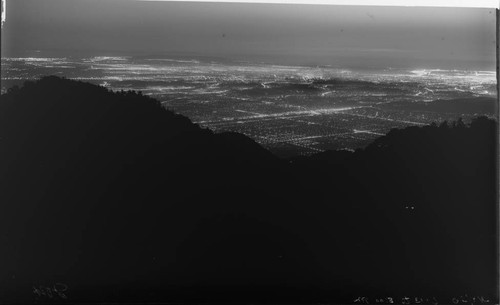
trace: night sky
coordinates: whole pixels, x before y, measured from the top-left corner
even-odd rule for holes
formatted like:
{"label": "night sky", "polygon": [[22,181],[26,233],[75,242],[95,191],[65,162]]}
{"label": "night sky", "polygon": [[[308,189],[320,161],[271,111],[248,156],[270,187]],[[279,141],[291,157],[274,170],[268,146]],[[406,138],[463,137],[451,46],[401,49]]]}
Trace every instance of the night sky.
{"label": "night sky", "polygon": [[150,2],[118,0],[16,0],[7,2],[7,18],[2,35],[2,56],[26,56],[27,52],[38,50],[64,56],[86,53],[91,54],[151,55],[173,53],[191,55],[203,55],[250,60],[263,60],[285,64],[301,64],[345,66],[388,67],[392,66],[483,69],[495,70],[495,9],[467,8],[429,8],[307,5],[212,3]]}

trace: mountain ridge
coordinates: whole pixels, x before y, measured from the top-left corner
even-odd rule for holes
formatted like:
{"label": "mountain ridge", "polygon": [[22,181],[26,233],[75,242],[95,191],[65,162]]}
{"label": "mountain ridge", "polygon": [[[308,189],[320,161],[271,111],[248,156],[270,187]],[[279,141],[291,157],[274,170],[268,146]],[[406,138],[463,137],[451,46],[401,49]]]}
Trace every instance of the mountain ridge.
{"label": "mountain ridge", "polygon": [[[497,122],[483,117],[466,124],[461,121],[392,131],[356,152],[336,151],[287,160],[276,157],[246,136],[233,133],[215,134],[164,108],[156,101],[135,92],[111,92],[102,87],[56,77],[47,77],[9,90],[0,101],[0,236],[5,248],[1,255],[0,298],[10,302],[176,301],[189,302],[237,301],[242,302],[351,302],[361,294],[371,297],[383,295],[436,297],[443,301],[463,294],[484,296],[498,302],[496,218],[496,156]],[[33,287],[52,287],[58,283],[68,285],[67,300],[33,294]]]}

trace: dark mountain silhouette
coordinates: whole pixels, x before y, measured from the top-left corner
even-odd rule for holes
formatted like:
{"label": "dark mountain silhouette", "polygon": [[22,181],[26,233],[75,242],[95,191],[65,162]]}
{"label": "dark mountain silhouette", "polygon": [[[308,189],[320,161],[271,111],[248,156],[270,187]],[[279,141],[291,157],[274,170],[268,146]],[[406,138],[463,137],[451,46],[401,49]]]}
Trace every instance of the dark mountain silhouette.
{"label": "dark mountain silhouette", "polygon": [[497,196],[496,156],[497,122],[481,117],[466,125],[462,121],[392,131],[357,152],[332,151],[290,160],[279,159],[247,137],[234,133],[217,134],[193,124],[186,118],[165,109],[155,100],[135,92],[111,92],[102,87],[55,77],[45,77],[38,81],[25,83],[22,88],[11,88],[0,100],[0,271],[0,302],[22,302],[162,301],[167,302],[351,302],[358,297],[434,297],[446,304],[452,297],[481,296],[498,303],[497,262]]}

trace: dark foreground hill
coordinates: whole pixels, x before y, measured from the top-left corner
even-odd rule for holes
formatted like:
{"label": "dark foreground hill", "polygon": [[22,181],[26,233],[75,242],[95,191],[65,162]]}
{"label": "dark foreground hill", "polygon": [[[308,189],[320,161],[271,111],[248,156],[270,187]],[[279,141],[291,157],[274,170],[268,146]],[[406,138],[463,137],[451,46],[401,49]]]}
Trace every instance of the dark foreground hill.
{"label": "dark foreground hill", "polygon": [[496,122],[485,118],[475,119],[469,126],[459,123],[393,130],[366,148],[355,152],[329,152],[290,161],[278,159],[247,137],[232,133],[214,134],[193,124],[186,118],[163,109],[157,101],[133,92],[112,92],[97,86],[54,77],[49,77],[9,90],[0,100],[0,302],[160,301],[165,302],[351,302],[358,297],[380,298],[393,297],[398,304],[406,297],[422,297],[425,303],[450,303],[454,297],[465,299],[479,296],[498,302],[497,279],[497,235]]}

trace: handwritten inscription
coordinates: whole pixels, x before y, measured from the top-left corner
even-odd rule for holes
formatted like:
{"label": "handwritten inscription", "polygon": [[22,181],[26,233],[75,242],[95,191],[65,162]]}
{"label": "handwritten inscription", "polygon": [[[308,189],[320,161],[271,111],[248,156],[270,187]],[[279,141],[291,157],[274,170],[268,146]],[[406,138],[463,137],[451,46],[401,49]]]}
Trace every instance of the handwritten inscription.
{"label": "handwritten inscription", "polygon": [[52,286],[33,286],[33,292],[35,296],[37,299],[41,299],[45,298],[54,300],[57,299],[67,299],[67,294],[68,286],[65,284],[59,283],[57,283]]}
{"label": "handwritten inscription", "polygon": [[396,304],[407,305],[420,304],[424,305],[428,304],[432,305],[447,304],[452,304],[456,305],[461,304],[475,305],[484,304],[490,303],[490,300],[482,296],[468,296],[466,293],[465,295],[457,297],[452,298],[443,302],[439,302],[436,297],[409,297],[405,296],[400,298],[387,297],[379,298],[358,297],[354,299],[353,303],[358,304]]}

